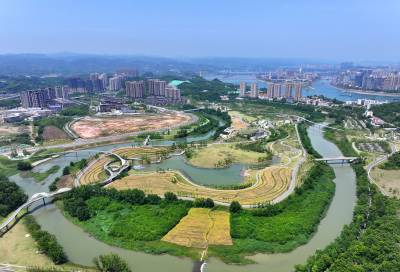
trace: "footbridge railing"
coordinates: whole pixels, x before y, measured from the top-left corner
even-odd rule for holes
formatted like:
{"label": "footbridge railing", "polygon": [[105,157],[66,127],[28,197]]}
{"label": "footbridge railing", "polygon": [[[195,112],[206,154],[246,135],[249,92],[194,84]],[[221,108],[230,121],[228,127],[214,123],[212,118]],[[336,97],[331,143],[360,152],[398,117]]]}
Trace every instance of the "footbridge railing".
{"label": "footbridge railing", "polygon": [[27,202],[22,205],[9,216],[0,226],[0,236],[7,232],[11,227],[14,223],[16,223],[19,218],[18,215],[19,217],[20,212],[26,209],[26,212],[28,212],[31,205],[42,200],[44,205],[46,204],[45,200],[48,198],[52,198],[58,195],[64,194],[65,193],[71,190],[71,188],[62,188],[52,193],[41,192],[41,193],[34,194]]}

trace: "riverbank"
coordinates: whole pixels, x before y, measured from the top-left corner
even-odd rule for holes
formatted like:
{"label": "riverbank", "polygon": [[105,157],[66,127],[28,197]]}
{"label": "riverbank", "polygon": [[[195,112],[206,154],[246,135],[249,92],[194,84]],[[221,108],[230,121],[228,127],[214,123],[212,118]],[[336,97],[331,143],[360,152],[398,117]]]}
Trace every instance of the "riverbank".
{"label": "riverbank", "polygon": [[373,91],[354,89],[348,88],[344,88],[336,86],[332,84],[329,85],[334,88],[343,92],[347,92],[364,95],[376,96],[391,97],[400,98],[400,93],[390,93],[382,91]]}

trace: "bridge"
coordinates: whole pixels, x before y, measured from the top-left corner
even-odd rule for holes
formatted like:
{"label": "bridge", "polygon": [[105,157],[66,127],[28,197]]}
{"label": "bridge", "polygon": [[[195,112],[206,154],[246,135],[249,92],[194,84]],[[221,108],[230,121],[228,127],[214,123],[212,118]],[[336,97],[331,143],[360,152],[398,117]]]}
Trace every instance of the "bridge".
{"label": "bridge", "polygon": [[26,203],[22,205],[9,216],[0,226],[0,236],[7,232],[13,225],[14,224],[18,221],[20,212],[26,208],[26,212],[28,212],[31,205],[37,202],[42,201],[45,206],[46,204],[45,200],[67,192],[71,190],[71,188],[62,188],[52,193],[47,193],[45,192],[34,194]]}
{"label": "bridge", "polygon": [[143,146],[148,146],[150,142],[150,136],[149,134],[143,142]]}
{"label": "bridge", "polygon": [[333,164],[338,163],[344,164],[345,163],[350,163],[358,159],[358,157],[348,157],[340,156],[338,157],[332,157],[318,158],[314,160],[317,161],[323,161],[327,163]]}
{"label": "bridge", "polygon": [[[46,199],[55,197],[55,196],[63,194],[71,190],[71,188],[61,188],[55,192],[51,193],[43,192],[32,195],[28,201],[22,205],[9,216],[0,226],[0,236],[6,233],[14,224],[18,222],[20,212],[26,209],[25,213],[29,212],[29,207],[33,204],[37,202],[43,201],[43,204],[46,205]],[[124,159],[118,154],[107,151],[98,151],[101,153],[108,155],[117,157],[120,161],[121,165],[117,171],[113,171],[113,170],[109,168],[109,164],[104,165],[104,169],[109,173],[109,177],[100,183],[101,185],[105,185],[111,182],[119,175],[129,167],[128,161]],[[77,179],[75,181],[75,186],[80,186],[79,179],[83,172],[81,171],[78,175]]]}

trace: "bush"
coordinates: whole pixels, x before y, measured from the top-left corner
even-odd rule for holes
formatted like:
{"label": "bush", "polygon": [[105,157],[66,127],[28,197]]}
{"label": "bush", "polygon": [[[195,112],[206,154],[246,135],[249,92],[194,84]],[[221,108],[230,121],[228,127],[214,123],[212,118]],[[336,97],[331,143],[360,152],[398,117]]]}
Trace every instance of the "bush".
{"label": "bush", "polygon": [[230,205],[229,210],[232,213],[237,213],[242,210],[241,204],[237,201],[232,201]]}
{"label": "bush", "polygon": [[30,162],[28,161],[19,161],[17,164],[17,169],[23,171],[28,171],[32,169],[32,166]]}
{"label": "bush", "polygon": [[196,207],[203,208],[213,208],[214,206],[214,201],[210,198],[205,199],[203,198],[196,198],[193,205]]}
{"label": "bush", "polygon": [[101,255],[93,260],[94,263],[96,267],[97,271],[106,272],[131,272],[131,271],[128,266],[128,265],[122,258],[115,254],[111,254],[107,255]]}
{"label": "bush", "polygon": [[177,201],[178,199],[176,195],[177,194],[175,194],[171,192],[166,192],[164,195],[166,201],[170,202]]}
{"label": "bush", "polygon": [[154,194],[150,194],[148,195],[147,195],[146,199],[146,203],[150,204],[155,205],[159,204],[161,202],[161,198],[158,195]]}
{"label": "bush", "polygon": [[33,216],[28,215],[25,219],[25,224],[28,230],[38,245],[38,249],[48,256],[55,264],[62,264],[66,262],[67,258],[61,245],[59,245],[57,241],[55,236],[51,234],[46,231],[41,230],[40,225],[36,221]]}

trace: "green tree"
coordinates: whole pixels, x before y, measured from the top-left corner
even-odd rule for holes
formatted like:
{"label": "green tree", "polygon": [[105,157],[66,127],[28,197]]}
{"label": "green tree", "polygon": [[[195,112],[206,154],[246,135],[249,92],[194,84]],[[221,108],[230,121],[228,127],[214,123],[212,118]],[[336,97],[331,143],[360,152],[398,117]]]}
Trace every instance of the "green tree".
{"label": "green tree", "polygon": [[103,272],[131,272],[131,269],[129,268],[127,263],[122,258],[115,254],[110,254],[106,255],[101,255],[93,260],[94,263],[97,270]]}
{"label": "green tree", "polygon": [[241,211],[242,208],[241,205],[238,201],[232,201],[230,205],[229,209],[231,213],[236,213],[240,211]]}
{"label": "green tree", "polygon": [[177,201],[177,197],[174,193],[170,192],[166,192],[164,195],[166,201],[170,202],[175,201]]}
{"label": "green tree", "polygon": [[32,169],[32,166],[30,162],[26,161],[19,161],[17,164],[17,169],[23,171],[27,171]]}

